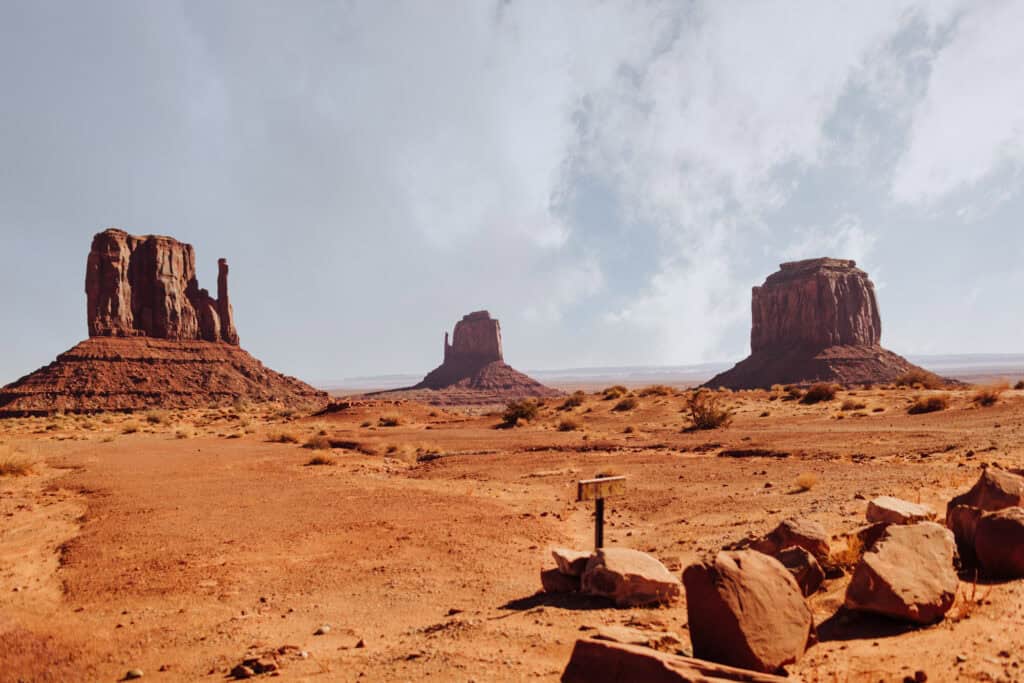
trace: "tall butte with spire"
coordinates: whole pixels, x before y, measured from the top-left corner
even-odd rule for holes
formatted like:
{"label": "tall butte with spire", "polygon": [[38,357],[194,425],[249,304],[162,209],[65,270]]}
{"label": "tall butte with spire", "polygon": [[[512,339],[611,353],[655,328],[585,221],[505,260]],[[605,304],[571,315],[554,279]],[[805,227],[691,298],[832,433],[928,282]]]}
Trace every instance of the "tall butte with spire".
{"label": "tall butte with spire", "polygon": [[731,369],[709,380],[705,386],[735,389],[770,387],[775,384],[799,384],[822,381],[850,384],[888,383],[911,371],[929,373],[881,346],[881,318],[873,283],[852,259],[818,258],[780,264],[780,269],[752,290],[751,355]]}
{"label": "tall butte with spire", "polygon": [[228,263],[223,258],[218,261],[217,298],[197,284],[194,247],[163,235],[135,236],[113,227],[94,236],[86,264],[85,290],[88,339],[59,356],[53,363],[0,389],[0,416],[45,414],[57,411],[90,412],[109,410],[129,411],[151,408],[187,408],[230,405],[239,399],[255,402],[277,402],[289,406],[318,405],[326,402],[326,395],[303,382],[268,369],[241,348],[228,291]]}

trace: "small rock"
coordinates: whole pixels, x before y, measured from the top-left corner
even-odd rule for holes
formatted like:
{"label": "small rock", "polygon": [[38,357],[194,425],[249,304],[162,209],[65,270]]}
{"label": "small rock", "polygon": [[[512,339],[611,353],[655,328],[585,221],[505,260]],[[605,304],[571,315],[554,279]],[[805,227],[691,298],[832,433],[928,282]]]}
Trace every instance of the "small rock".
{"label": "small rock", "polygon": [[331,630],[330,625],[324,624],[315,630],[313,635],[318,636],[324,635],[328,634]]}
{"label": "small rock", "polygon": [[871,500],[868,504],[866,516],[868,522],[875,523],[904,524],[910,524],[923,521],[932,521],[937,514],[930,506],[917,504],[890,496],[881,496]]}
{"label": "small rock", "polygon": [[357,649],[361,649],[365,648],[365,643],[364,639],[360,638],[356,644],[355,647]]}
{"label": "small rock", "polygon": [[256,674],[252,669],[240,663],[230,670],[229,675],[230,676],[236,679],[247,679],[252,677]]}
{"label": "small rock", "polygon": [[141,669],[135,668],[136,669],[131,669],[126,672],[124,678],[126,680],[130,680],[142,678],[144,674]]}
{"label": "small rock", "polygon": [[817,560],[805,549],[793,546],[782,551],[776,557],[793,576],[805,597],[815,593],[821,585],[825,578],[825,574]]}
{"label": "small rock", "polygon": [[567,593],[576,592],[580,591],[581,581],[580,577],[567,575],[563,573],[558,569],[554,569],[543,570],[540,575],[543,591],[546,593]]}

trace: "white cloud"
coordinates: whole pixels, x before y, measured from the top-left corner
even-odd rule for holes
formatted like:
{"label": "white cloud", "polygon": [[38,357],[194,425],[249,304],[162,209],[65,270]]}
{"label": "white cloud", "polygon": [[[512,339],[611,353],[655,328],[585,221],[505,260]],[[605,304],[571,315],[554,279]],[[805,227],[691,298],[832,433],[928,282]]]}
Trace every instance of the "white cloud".
{"label": "white cloud", "polygon": [[908,148],[895,171],[892,190],[895,199],[907,202],[931,202],[959,189],[974,185],[1006,167],[1019,167],[1024,161],[1024,41],[1020,38],[1024,19],[1024,3],[1008,0],[991,0],[972,4],[956,25],[952,38],[934,60],[925,97],[914,110]]}

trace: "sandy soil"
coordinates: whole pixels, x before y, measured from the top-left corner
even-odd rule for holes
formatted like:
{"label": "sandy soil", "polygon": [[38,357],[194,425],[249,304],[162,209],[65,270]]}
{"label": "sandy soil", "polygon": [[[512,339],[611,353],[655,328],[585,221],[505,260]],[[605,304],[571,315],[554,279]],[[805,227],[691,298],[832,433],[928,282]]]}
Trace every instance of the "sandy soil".
{"label": "sandy soil", "polygon": [[[634,410],[615,412],[612,402],[591,394],[582,406],[562,412],[553,400],[530,425],[495,430],[501,418],[410,403],[366,403],[319,419],[253,409],[0,421],[0,442],[36,461],[32,475],[0,477],[0,681],[112,681],[139,667],[147,680],[221,680],[247,655],[277,652],[282,678],[294,680],[467,681],[558,680],[575,640],[591,628],[620,623],[676,631],[688,647],[686,608],[617,610],[595,599],[538,595],[540,570],[552,566],[551,546],[591,547],[592,509],[574,501],[575,482],[604,470],[628,476],[628,494],[609,501],[607,543],[651,552],[676,572],[696,557],[799,514],[820,521],[843,547],[842,536],[863,524],[866,500],[882,493],[931,504],[942,512],[949,497],[968,488],[984,464],[1024,467],[1024,392],[1007,391],[993,408],[976,407],[968,389],[951,392],[949,410],[911,417],[905,408],[917,391],[875,388],[807,407],[760,391],[724,395],[737,414],[728,428],[688,433],[681,396],[643,396]],[[949,618],[930,629],[904,630],[885,623],[836,615],[846,587],[844,577],[811,598],[822,640],[790,672],[807,681],[898,681],[923,669],[931,680],[1023,680],[1024,581],[978,586],[966,581]],[[318,434],[340,447],[320,452],[301,445]],[[817,480],[808,491],[794,485],[800,475]],[[864,409],[840,410],[846,398],[865,403]],[[330,465],[306,465],[315,454],[328,455]],[[566,417],[581,429],[558,431]],[[398,417],[398,426],[382,426],[381,417]]]}

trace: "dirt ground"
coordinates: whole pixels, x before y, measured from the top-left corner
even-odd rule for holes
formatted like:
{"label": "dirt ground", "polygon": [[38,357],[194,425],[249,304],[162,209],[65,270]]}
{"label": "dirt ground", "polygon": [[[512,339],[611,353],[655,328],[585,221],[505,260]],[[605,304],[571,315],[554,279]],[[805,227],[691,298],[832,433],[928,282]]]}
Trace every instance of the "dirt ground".
{"label": "dirt ground", "polygon": [[[0,453],[32,460],[31,474],[0,476],[0,681],[113,681],[138,668],[147,680],[221,680],[248,655],[276,653],[282,678],[291,680],[444,681],[557,681],[576,640],[594,628],[617,623],[677,632],[688,649],[686,607],[617,610],[597,599],[539,594],[539,571],[553,566],[552,546],[588,549],[593,545],[592,505],[575,502],[575,482],[602,472],[628,476],[626,495],[608,501],[607,544],[650,552],[677,573],[696,558],[797,515],[820,521],[835,537],[833,550],[845,547],[844,535],[862,525],[868,498],[887,494],[933,505],[942,515],[948,498],[967,489],[984,466],[1024,467],[1024,392],[1006,391],[994,407],[976,406],[970,389],[950,391],[947,411],[909,416],[906,407],[921,390],[880,388],[842,393],[833,401],[806,406],[769,391],[721,394],[736,413],[731,426],[688,432],[683,395],[637,395],[638,407],[616,412],[617,400],[590,393],[580,406],[563,411],[551,400],[530,424],[498,430],[499,415],[409,403],[363,403],[323,417],[306,417],[268,408],[22,419],[0,421]],[[1024,582],[976,585],[966,580],[951,613],[936,627],[909,630],[840,612],[848,577],[831,581],[811,599],[821,639],[789,673],[805,681],[900,681],[922,669],[930,680],[1024,680]],[[328,464],[307,464],[322,455]]]}

